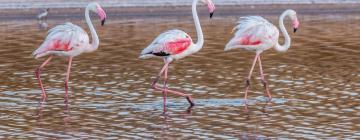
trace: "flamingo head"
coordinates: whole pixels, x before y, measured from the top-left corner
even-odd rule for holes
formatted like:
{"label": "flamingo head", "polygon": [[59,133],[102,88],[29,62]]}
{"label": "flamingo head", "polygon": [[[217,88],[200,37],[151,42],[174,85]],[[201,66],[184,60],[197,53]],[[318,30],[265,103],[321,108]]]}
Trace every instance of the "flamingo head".
{"label": "flamingo head", "polygon": [[92,4],[91,2],[88,6],[89,10],[93,12],[97,13],[101,21],[101,25],[103,26],[105,22],[106,18],[106,14],[105,12],[98,3],[94,2]]}
{"label": "flamingo head", "polygon": [[210,17],[211,19],[215,10],[215,6],[213,2],[211,1],[213,0],[202,0],[200,1],[206,4],[207,4],[209,12],[210,12]]}
{"label": "flamingo head", "polygon": [[299,24],[299,20],[298,20],[296,11],[289,9],[291,10],[287,10],[288,12],[288,14],[289,16],[292,21],[292,25],[294,29],[294,34],[296,32],[298,28],[300,23]]}

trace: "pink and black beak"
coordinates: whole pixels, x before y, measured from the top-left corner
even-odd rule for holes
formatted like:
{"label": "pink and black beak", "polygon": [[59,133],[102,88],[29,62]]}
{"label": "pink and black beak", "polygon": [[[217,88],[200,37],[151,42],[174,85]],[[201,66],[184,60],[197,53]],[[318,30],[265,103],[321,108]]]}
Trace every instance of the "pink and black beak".
{"label": "pink and black beak", "polygon": [[295,34],[298,29],[299,25],[300,24],[298,19],[296,17],[294,21],[293,19],[293,24],[294,32]]}
{"label": "pink and black beak", "polygon": [[210,11],[210,17],[211,19],[213,15],[215,10],[215,6],[213,2],[210,0],[205,1],[207,2],[209,13]]}
{"label": "pink and black beak", "polygon": [[102,27],[105,23],[106,19],[106,14],[104,10],[99,6],[97,9],[97,14],[99,15],[101,22]]}
{"label": "pink and black beak", "polygon": [[104,26],[106,19],[102,19],[104,20],[101,20],[101,26]]}
{"label": "pink and black beak", "polygon": [[214,13],[215,12],[213,12],[210,13],[210,17],[211,19]]}

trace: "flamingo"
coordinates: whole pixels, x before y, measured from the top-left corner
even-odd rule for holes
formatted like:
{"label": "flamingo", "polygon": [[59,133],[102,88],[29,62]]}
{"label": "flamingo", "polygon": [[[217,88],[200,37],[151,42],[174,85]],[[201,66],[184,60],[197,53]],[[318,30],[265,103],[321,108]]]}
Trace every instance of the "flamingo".
{"label": "flamingo", "polygon": [[42,91],[42,96],[44,100],[46,98],[46,94],[40,77],[40,72],[45,65],[48,64],[51,59],[55,56],[65,57],[68,58],[68,66],[66,74],[65,84],[66,100],[67,102],[68,92],[68,82],[70,74],[70,70],[73,58],[74,57],[84,52],[92,52],[98,49],[99,43],[99,39],[94,27],[90,19],[89,14],[90,11],[98,14],[101,20],[101,25],[104,25],[106,17],[106,14],[99,4],[94,2],[87,5],[85,12],[85,18],[90,30],[92,37],[92,41],[93,42],[89,43],[89,37],[86,31],[85,31],[80,27],[69,22],[62,25],[59,25],[49,30],[47,36],[45,40],[33,53],[33,55],[36,59],[45,56],[50,56],[35,70],[35,74],[40,86]]}
{"label": "flamingo", "polygon": [[[161,34],[147,47],[142,51],[139,58],[144,59],[154,57],[162,57],[165,63],[157,77],[152,84],[152,88],[163,92],[163,103],[164,111],[166,111],[166,102],[167,92],[180,96],[185,97],[190,104],[190,106],[194,106],[191,95],[176,91],[167,89],[167,79],[168,67],[171,62],[185,57],[197,52],[203,47],[204,41],[203,33],[201,27],[197,12],[196,7],[199,1],[203,3],[207,4],[210,15],[210,19],[214,13],[215,7],[211,0],[193,0],[192,5],[192,13],[195,24],[196,29],[198,38],[196,43],[194,43],[189,35],[185,32],[181,30],[175,29],[166,31]],[[164,87],[162,88],[156,85],[156,84],[161,76],[164,76]]]}
{"label": "flamingo", "polygon": [[259,62],[260,74],[262,83],[265,89],[266,93],[269,98],[269,102],[272,98],[272,97],[269,91],[268,84],[264,76],[263,70],[260,57],[260,54],[264,51],[274,47],[278,52],[285,52],[290,48],[291,40],[289,36],[284,25],[284,18],[288,16],[292,21],[292,25],[294,29],[294,33],[296,32],[299,26],[299,20],[298,22],[296,11],[289,9],[284,11],[281,15],[279,19],[280,29],[283,34],[285,38],[285,42],[282,46],[278,43],[279,35],[279,31],[276,26],[272,24],[265,19],[259,16],[253,16],[241,17],[233,31],[236,30],[235,35],[227,44],[225,47],[225,51],[234,49],[239,48],[251,51],[255,51],[256,53],[251,69],[246,81],[245,101],[247,100],[247,96],[250,85],[250,79],[254,68],[257,61]]}
{"label": "flamingo", "polygon": [[43,10],[43,12],[38,14],[37,17],[38,20],[47,19],[47,17],[49,12],[49,8],[47,8]]}

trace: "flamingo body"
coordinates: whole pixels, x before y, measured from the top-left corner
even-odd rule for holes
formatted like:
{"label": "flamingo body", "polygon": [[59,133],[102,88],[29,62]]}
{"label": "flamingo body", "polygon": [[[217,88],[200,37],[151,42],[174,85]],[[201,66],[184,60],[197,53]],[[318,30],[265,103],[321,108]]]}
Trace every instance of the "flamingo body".
{"label": "flamingo body", "polygon": [[33,52],[33,55],[37,58],[49,55],[56,55],[66,57],[73,57],[78,55],[82,53],[89,44],[89,37],[87,33],[80,27],[74,24],[68,22],[63,25],[59,25],[49,30],[47,37],[46,37],[44,42],[40,45],[40,47]]}
{"label": "flamingo body", "polygon": [[174,30],[169,30],[161,34],[147,47],[141,52],[140,58],[148,58],[156,56],[159,56],[164,57],[164,56],[173,58],[174,59],[180,59],[189,55],[195,51],[192,51],[194,47],[193,48],[194,43],[193,43],[191,38],[188,34],[183,31],[176,29],[172,29]]}
{"label": "flamingo body", "polygon": [[229,42],[225,47],[225,50],[235,49],[236,48],[240,48],[252,51],[263,51],[269,49],[274,46],[275,46],[278,41],[279,35],[279,31],[276,26],[269,22],[265,19],[259,16],[250,16],[246,17],[242,17],[238,23],[237,21],[238,25],[232,30],[236,30],[235,35]]}

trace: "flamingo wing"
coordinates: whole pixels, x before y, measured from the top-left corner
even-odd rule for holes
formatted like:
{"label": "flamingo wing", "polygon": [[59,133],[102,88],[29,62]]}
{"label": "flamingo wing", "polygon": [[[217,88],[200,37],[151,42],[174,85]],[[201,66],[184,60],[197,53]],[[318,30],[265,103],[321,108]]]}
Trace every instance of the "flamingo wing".
{"label": "flamingo wing", "polygon": [[89,38],[86,32],[80,27],[71,23],[64,23],[66,24],[56,26],[48,31],[48,34],[45,40],[40,46],[40,47],[33,52],[33,54],[36,58],[39,54],[40,55],[49,51],[69,51],[73,49],[74,47],[78,47],[82,46],[87,43],[89,43]]}
{"label": "flamingo wing", "polygon": [[141,52],[141,54],[140,58],[143,58],[150,55],[153,56],[162,56],[175,55],[180,53],[184,51],[192,44],[192,40],[190,36],[186,33],[185,32],[180,30],[174,29],[175,30],[170,30],[165,32],[161,34],[147,47]]}
{"label": "flamingo wing", "polygon": [[272,24],[265,19],[259,16],[249,16],[245,17],[241,17],[239,21],[237,23],[239,24],[232,30],[235,31],[235,37],[232,38],[226,46],[225,48],[226,50],[231,49],[235,47],[239,47],[240,46],[244,48],[249,47],[255,47],[264,43],[269,43],[273,42],[278,39],[279,33],[278,29]]}

